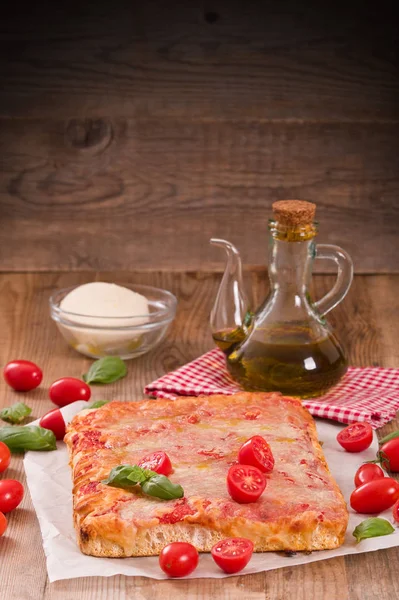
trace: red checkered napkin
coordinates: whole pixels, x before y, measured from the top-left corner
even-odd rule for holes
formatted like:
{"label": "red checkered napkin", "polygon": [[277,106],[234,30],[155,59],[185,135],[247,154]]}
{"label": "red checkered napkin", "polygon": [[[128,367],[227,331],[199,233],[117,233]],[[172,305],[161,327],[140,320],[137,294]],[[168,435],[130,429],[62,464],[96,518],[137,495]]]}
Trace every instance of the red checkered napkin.
{"label": "red checkered napkin", "polygon": [[[313,416],[335,420],[344,423],[367,421],[375,428],[381,427],[394,418],[399,408],[399,370],[386,368],[374,367],[360,368],[351,366],[342,381],[324,396],[302,401]],[[217,348],[210,351],[193,361],[151,383],[145,387],[145,393],[152,397],[174,399],[179,396],[193,396],[217,394],[235,394],[243,389],[233,381],[227,371],[225,363],[225,355]]]}

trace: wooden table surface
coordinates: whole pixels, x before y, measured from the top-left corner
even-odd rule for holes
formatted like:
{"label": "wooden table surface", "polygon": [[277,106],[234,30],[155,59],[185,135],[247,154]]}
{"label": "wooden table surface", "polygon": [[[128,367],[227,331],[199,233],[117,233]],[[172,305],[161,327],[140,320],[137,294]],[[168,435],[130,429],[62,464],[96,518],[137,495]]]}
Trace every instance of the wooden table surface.
{"label": "wooden table surface", "polygon": [[[0,540],[0,598],[10,600],[66,600],[147,599],[156,600],[203,599],[284,600],[292,597],[298,600],[366,600],[370,599],[389,600],[399,597],[398,548],[354,556],[343,557],[251,575],[233,577],[219,580],[157,581],[141,577],[84,578],[49,583],[39,527],[28,490],[20,507],[10,514],[7,532]],[[177,316],[166,340],[150,354],[130,362],[128,376],[123,380],[105,387],[93,388],[93,398],[141,399],[144,384],[198,356],[213,346],[208,325],[208,317],[220,278],[219,274],[209,273],[95,273],[17,273],[0,275],[0,367],[13,358],[23,358],[35,361],[44,369],[44,381],[38,389],[22,397],[33,409],[32,417],[39,417],[52,407],[47,395],[47,388],[55,379],[66,375],[79,377],[91,362],[66,346],[49,317],[48,299],[53,289],[97,279],[153,284],[171,290],[178,296],[179,304]],[[351,364],[360,366],[375,365],[399,368],[399,325],[397,317],[399,290],[399,276],[390,275],[356,276],[351,291],[343,303],[333,311],[329,320],[348,349]],[[247,274],[247,283],[251,285],[254,297],[259,300],[265,292],[266,276],[262,270]],[[13,457],[11,465],[3,477],[25,480],[21,457]],[[12,391],[0,381],[0,405],[5,406],[21,399],[21,394]],[[314,282],[315,296],[319,297],[329,289],[334,279],[330,276],[316,276]],[[380,431],[384,434],[398,427],[399,423],[392,422]]]}

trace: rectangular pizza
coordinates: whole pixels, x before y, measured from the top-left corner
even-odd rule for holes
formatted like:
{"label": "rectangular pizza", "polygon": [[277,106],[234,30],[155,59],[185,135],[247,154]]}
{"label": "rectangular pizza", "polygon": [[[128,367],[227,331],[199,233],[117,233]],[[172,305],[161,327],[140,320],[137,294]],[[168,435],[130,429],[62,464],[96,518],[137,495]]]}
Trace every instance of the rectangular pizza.
{"label": "rectangular pizza", "polygon": [[[73,480],[73,512],[79,546],[83,553],[95,556],[120,557],[157,555],[167,543],[174,541],[189,541],[200,551],[210,551],[213,544],[226,537],[244,537],[253,540],[255,551],[309,551],[335,548],[343,543],[348,520],[348,513],[342,494],[330,473],[317,437],[314,420],[298,399],[284,397],[277,393],[243,393],[231,396],[217,395],[204,397],[135,402],[112,402],[97,409],[83,411],[76,415],[68,427],[65,441],[69,449]],[[254,435],[260,435],[270,444],[275,461],[273,472],[266,474],[267,486],[259,501],[239,505],[228,495],[226,477],[229,467],[236,462],[239,449],[244,442]],[[132,490],[116,488],[102,482],[117,465],[136,465],[143,456],[157,450],[164,450],[171,459],[173,471],[168,479],[183,486],[184,497],[173,500],[163,500],[143,494],[139,486]]]}

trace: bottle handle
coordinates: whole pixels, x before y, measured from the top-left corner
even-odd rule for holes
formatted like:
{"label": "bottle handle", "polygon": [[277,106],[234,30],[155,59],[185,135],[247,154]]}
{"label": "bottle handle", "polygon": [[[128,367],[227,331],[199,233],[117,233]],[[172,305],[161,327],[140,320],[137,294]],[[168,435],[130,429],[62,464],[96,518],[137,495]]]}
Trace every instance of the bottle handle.
{"label": "bottle handle", "polygon": [[318,244],[316,247],[316,253],[315,258],[319,258],[332,260],[337,264],[338,270],[337,279],[332,289],[321,299],[315,302],[314,305],[319,313],[323,316],[329,312],[341,302],[349,290],[353,277],[353,264],[352,260],[347,252],[338,246],[327,244]]}

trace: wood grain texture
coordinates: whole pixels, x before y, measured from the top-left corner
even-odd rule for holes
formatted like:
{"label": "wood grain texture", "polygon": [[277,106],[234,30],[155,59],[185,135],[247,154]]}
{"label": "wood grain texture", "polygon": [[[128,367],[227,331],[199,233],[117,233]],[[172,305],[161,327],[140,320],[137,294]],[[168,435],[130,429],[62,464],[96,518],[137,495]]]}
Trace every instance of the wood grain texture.
{"label": "wood grain texture", "polygon": [[72,3],[35,3],[21,11],[17,4],[7,6],[0,25],[2,46],[0,69],[4,88],[0,98],[0,116],[101,117],[105,115],[129,117],[164,117],[265,119],[358,120],[389,120],[398,119],[397,32],[393,1],[377,3],[353,1],[345,4],[311,1],[299,3],[294,0],[278,3],[268,0],[252,3],[243,1],[215,0],[208,5],[198,0],[183,2],[150,1],[144,2],[86,2],[77,6]]}
{"label": "wood grain texture", "polygon": [[[116,600],[178,600],[182,599],[207,600],[213,598],[224,600],[271,600],[291,598],[302,600],[391,600],[399,595],[396,573],[399,566],[397,549],[318,562],[269,572],[220,580],[164,581],[120,576],[109,578],[85,578],[48,584],[39,528],[28,492],[22,505],[10,515],[8,533],[0,539],[0,597],[9,600],[67,600],[78,597],[82,600],[105,600],[111,597]],[[33,407],[32,417],[37,417],[53,407],[47,397],[47,388],[55,378],[67,375],[80,376],[91,362],[65,346],[48,315],[48,298],[54,288],[81,283],[92,280],[111,280],[151,284],[169,289],[177,295],[179,302],[177,317],[166,340],[154,351],[129,363],[129,377],[104,388],[93,388],[93,398],[141,399],[143,386],[154,378],[191,360],[212,347],[212,341],[208,326],[208,317],[220,279],[216,273],[119,272],[109,273],[82,272],[78,273],[0,273],[0,367],[13,358],[26,358],[38,362],[44,369],[43,386],[23,398]],[[398,320],[394,318],[399,294],[399,276],[355,276],[353,287],[344,302],[329,315],[329,320],[348,350],[351,364],[361,366],[377,364],[382,366],[399,367],[398,346],[393,343],[399,336]],[[258,271],[246,273],[246,281],[251,286],[253,297],[259,301],[267,287],[266,272]],[[319,298],[332,286],[333,277],[326,275],[314,277],[314,295]],[[13,457],[11,466],[3,477],[18,479],[25,482],[21,457]],[[0,406],[8,405],[21,397],[0,380]],[[397,419],[380,430],[382,436],[399,426]]]}
{"label": "wood grain texture", "polygon": [[[208,244],[211,237],[225,237],[239,246],[245,265],[265,265],[267,249],[267,224],[273,200],[288,198],[302,198],[315,201],[318,206],[317,217],[320,222],[319,241],[339,244],[352,255],[357,272],[397,272],[399,209],[397,194],[399,187],[399,124],[252,123],[220,122],[217,127],[204,121],[111,119],[27,120],[3,120],[0,138],[0,270],[171,269],[224,269],[224,254]],[[321,265],[316,261],[315,270],[331,271],[336,267],[326,261]]]}

